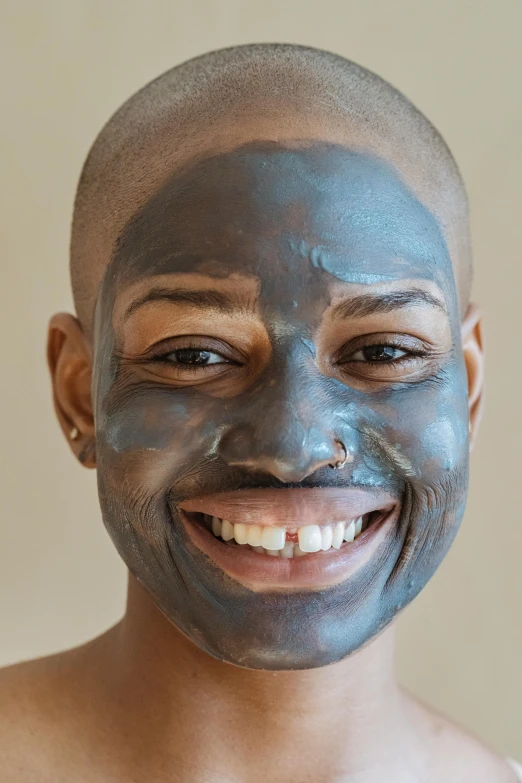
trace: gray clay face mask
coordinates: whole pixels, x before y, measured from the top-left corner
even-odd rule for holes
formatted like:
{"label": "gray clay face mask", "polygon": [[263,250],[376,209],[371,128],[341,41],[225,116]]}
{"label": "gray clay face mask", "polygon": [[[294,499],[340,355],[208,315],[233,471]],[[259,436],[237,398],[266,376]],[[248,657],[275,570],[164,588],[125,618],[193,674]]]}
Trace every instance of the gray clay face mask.
{"label": "gray clay face mask", "polygon": [[[312,668],[343,659],[380,631],[425,585],[447,552],[460,523],[466,499],[468,459],[468,399],[455,285],[448,251],[437,222],[386,163],[336,145],[318,143],[290,148],[274,144],[251,144],[233,152],[200,160],[172,177],[129,223],[105,276],[97,303],[94,389],[100,500],[105,524],[125,563],[165,614],[189,639],[213,656],[245,667],[275,669]],[[285,493],[330,490],[330,498],[363,498],[372,519],[388,519],[343,580],[333,576],[329,584],[282,586],[267,583],[254,567],[248,578],[238,579],[223,570],[188,532],[181,507],[218,492],[239,498],[246,489],[263,489],[271,508],[284,507]],[[350,458],[341,471],[330,468],[340,441]],[[211,546],[231,547],[216,539]],[[308,558],[333,557],[321,552]]]}

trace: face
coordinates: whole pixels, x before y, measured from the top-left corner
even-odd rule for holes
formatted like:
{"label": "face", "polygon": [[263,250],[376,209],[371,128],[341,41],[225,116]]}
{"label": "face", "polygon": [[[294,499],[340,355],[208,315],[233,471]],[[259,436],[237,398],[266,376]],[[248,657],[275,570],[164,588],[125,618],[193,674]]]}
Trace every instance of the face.
{"label": "face", "polygon": [[271,669],[313,668],[341,660],[371,639],[421,590],[446,554],[463,516],[467,484],[468,426],[467,378],[460,340],[460,322],[451,260],[438,222],[384,161],[343,147],[319,142],[305,145],[250,144],[235,151],[202,159],[176,174],[145,205],[126,228],[102,283],[96,308],[94,393],[99,490],[104,522],[125,563],[169,619],[199,647],[216,657],[245,667]]}

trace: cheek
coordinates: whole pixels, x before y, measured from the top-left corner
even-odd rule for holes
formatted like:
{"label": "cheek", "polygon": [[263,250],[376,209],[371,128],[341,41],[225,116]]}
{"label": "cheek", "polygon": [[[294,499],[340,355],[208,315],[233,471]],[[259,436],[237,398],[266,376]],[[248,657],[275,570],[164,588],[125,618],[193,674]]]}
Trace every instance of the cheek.
{"label": "cheek", "polygon": [[424,482],[431,484],[443,480],[443,476],[466,468],[469,450],[467,385],[461,371],[456,367],[453,372],[446,373],[443,379],[427,382],[414,389],[408,389],[390,393],[385,404],[378,404],[374,409],[380,421],[376,429],[380,434],[382,449],[387,452],[387,462],[391,460],[408,481],[420,484]]}
{"label": "cheek", "polygon": [[140,473],[142,483],[159,487],[165,482],[170,482],[173,476],[178,476],[212,452],[217,430],[217,411],[220,401],[202,394],[197,395],[178,389],[146,388],[142,386],[133,390],[113,388],[103,402],[98,420],[97,447],[105,463],[110,465],[114,471],[119,465],[126,473],[131,465],[134,473]]}
{"label": "cheek", "polygon": [[467,422],[462,419],[454,409],[448,407],[440,410],[439,418],[427,426],[420,434],[418,442],[418,450],[422,460],[420,467],[421,476],[434,479],[437,475],[454,472],[459,466],[466,462],[469,450]]}

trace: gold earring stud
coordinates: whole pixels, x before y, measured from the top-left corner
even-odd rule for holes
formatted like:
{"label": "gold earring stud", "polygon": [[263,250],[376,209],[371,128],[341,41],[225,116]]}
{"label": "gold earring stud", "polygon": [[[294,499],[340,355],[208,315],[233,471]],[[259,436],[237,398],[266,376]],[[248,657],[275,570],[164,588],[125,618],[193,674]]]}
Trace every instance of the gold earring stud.
{"label": "gold earring stud", "polygon": [[72,427],[69,434],[71,440],[76,440],[79,436],[80,433],[79,432],[78,428],[74,426],[75,427]]}

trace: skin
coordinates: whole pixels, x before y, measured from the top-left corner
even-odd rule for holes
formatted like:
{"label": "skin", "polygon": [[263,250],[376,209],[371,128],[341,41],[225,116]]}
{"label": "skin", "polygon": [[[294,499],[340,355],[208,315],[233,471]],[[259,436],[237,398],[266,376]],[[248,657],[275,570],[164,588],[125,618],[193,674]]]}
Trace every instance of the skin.
{"label": "skin", "polygon": [[[7,675],[6,742],[3,751],[10,780],[89,780],[366,781],[497,781],[514,782],[506,765],[469,736],[404,695],[393,680],[393,619],[427,582],[446,553],[459,527],[465,504],[470,439],[480,415],[483,376],[479,316],[472,306],[460,317],[453,263],[437,221],[389,163],[350,146],[290,140],[269,144],[251,138],[230,153],[207,155],[177,171],[144,203],[122,235],[99,289],[92,342],[71,316],[59,315],[50,323],[49,354],[57,412],[66,434],[75,425],[81,434],[71,445],[85,466],[97,466],[101,507],[105,524],[131,574],[126,616],[112,631],[78,650],[11,670]],[[288,590],[232,580],[192,545],[183,526],[178,505],[213,492],[252,487],[281,490],[308,487],[382,488],[395,498],[396,522],[373,556],[344,581],[324,589]],[[210,351],[217,362],[187,370],[179,361],[185,348]],[[371,347],[392,344],[402,355],[390,362],[370,362]],[[341,472],[328,467],[339,458],[339,439],[353,458]]]}

